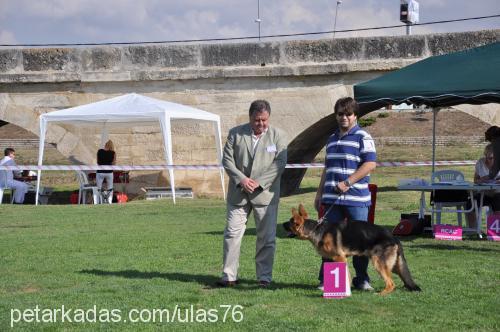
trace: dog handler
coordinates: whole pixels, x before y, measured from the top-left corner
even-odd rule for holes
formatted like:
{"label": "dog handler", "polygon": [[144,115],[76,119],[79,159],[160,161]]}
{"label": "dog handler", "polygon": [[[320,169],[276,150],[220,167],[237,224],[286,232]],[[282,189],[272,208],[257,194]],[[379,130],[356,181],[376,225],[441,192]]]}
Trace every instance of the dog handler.
{"label": "dog handler", "polygon": [[257,234],[255,259],[257,279],[260,287],[266,287],[270,285],[275,251],[275,243],[278,207],[280,192],[280,177],[286,165],[287,157],[287,143],[284,133],[280,130],[269,125],[269,119],[272,109],[266,100],[257,100],[251,103],[249,111],[249,123],[232,128],[229,132],[224,150],[222,163],[229,177],[226,225],[224,232],[223,253],[223,271],[221,280],[216,284],[221,287],[229,287],[237,284],[241,241],[244,234],[249,213],[253,211]]}
{"label": "dog handler", "polygon": [[[102,192],[103,181],[106,180],[107,199],[109,204],[113,203],[112,202],[113,194],[113,183],[114,179],[112,170],[98,170],[96,173],[96,183],[98,188]],[[116,162],[116,154],[113,142],[109,139],[105,144],[104,149],[99,149],[97,153],[97,165],[114,165]]]}
{"label": "dog handler", "polygon": [[[325,205],[325,222],[340,222],[347,218],[348,222],[354,221],[367,222],[369,207],[371,203],[371,196],[368,188],[370,172],[376,168],[376,150],[372,137],[357,125],[358,104],[352,97],[346,97],[338,100],[334,107],[334,111],[338,125],[338,129],[328,140],[326,147],[325,165],[315,199],[314,205],[318,212],[321,204]],[[370,279],[367,273],[369,257],[353,256],[353,265],[357,275],[353,279],[353,287],[360,290],[374,290],[369,283]],[[323,263],[327,260],[323,260],[319,275],[320,284],[318,288],[323,289]]]}

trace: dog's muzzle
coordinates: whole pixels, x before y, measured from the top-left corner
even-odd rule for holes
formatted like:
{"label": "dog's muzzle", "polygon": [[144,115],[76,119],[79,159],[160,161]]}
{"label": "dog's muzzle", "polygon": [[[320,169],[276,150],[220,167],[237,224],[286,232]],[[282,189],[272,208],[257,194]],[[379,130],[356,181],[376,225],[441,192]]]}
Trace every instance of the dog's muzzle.
{"label": "dog's muzzle", "polygon": [[287,237],[292,238],[296,237],[297,235],[293,232],[291,228],[292,224],[292,222],[290,221],[286,221],[288,222],[283,223],[283,228],[288,232]]}

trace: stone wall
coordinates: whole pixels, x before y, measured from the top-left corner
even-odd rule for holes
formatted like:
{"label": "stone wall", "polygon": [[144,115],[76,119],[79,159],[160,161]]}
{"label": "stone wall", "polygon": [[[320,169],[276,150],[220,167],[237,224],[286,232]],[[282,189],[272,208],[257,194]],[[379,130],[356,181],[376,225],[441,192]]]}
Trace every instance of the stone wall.
{"label": "stone wall", "polygon": [[[474,32],[408,36],[288,41],[236,44],[148,45],[62,48],[0,49],[0,119],[24,128],[38,135],[38,116],[43,113],[89,103],[132,92],[191,106],[221,115],[223,139],[230,128],[248,120],[248,106],[253,99],[268,99],[272,106],[271,122],[285,130],[290,142],[320,121],[330,121],[333,101],[341,97],[352,94],[352,85],[402,67],[426,57],[483,45],[500,40],[500,30]],[[120,164],[164,164],[159,128],[139,128],[127,130],[118,129],[110,135],[116,142]],[[174,125],[174,159],[176,163],[195,164],[216,162],[213,137],[203,124],[181,122]],[[50,125],[47,141],[56,144],[59,151],[76,162],[95,164],[95,153],[99,143],[99,130],[78,130]],[[211,194],[220,192],[218,172],[179,172],[179,185],[188,186],[192,183],[202,189],[194,188],[195,194],[206,193],[207,188],[214,188]],[[156,173],[141,185],[155,185],[165,182],[164,175]],[[319,125],[314,127],[328,131],[329,126]],[[306,142],[309,147],[315,142]]]}
{"label": "stone wall", "polygon": [[[479,136],[436,136],[436,146],[458,146],[469,145],[479,147],[487,145],[484,139],[484,135]],[[428,137],[386,137],[374,138],[376,146],[389,145],[410,145],[408,146],[417,145],[432,145],[433,141],[432,135]]]}

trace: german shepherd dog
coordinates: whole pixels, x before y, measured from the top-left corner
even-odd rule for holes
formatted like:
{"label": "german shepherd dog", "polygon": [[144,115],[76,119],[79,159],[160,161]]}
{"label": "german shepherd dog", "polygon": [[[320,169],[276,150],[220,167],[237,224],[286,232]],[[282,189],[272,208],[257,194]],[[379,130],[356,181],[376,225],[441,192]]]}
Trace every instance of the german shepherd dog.
{"label": "german shepherd dog", "polygon": [[332,259],[337,262],[346,262],[348,257],[356,255],[370,257],[375,268],[385,282],[385,289],[379,293],[385,295],[391,293],[395,287],[391,272],[398,274],[407,289],[411,291],[421,291],[420,287],[413,281],[404,256],[401,243],[388,231],[382,227],[365,222],[345,221],[338,223],[321,223],[315,220],[309,219],[304,206],[300,204],[298,210],[293,207],[292,212],[293,217],[283,227],[295,234],[300,239],[310,241],[322,257]]}

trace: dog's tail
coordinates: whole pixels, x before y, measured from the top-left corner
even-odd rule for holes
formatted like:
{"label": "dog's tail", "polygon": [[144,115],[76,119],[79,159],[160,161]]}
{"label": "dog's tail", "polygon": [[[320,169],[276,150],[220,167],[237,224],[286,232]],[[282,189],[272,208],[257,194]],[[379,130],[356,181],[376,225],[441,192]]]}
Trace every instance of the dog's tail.
{"label": "dog's tail", "polygon": [[397,260],[393,270],[399,275],[404,284],[405,288],[411,291],[421,291],[421,289],[414,281],[409,270],[406,260],[404,256],[403,249],[401,244],[398,240]]}

